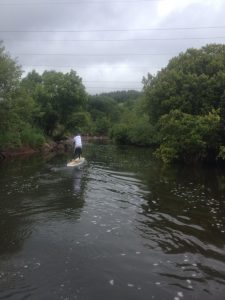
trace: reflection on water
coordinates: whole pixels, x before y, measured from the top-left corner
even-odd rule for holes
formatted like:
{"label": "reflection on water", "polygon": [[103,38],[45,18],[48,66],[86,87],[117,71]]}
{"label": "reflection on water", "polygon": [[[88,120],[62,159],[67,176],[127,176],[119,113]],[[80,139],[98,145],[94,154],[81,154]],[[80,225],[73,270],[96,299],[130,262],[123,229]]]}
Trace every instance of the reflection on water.
{"label": "reflection on water", "polygon": [[73,174],[74,182],[74,192],[78,194],[81,192],[81,183],[83,172],[83,168],[74,168],[74,176]]}
{"label": "reflection on water", "polygon": [[210,167],[189,167],[185,166],[165,167],[154,161],[149,150],[123,147],[119,148],[105,144],[86,144],[84,151],[87,163],[79,168],[66,168],[66,156],[58,156],[47,161],[40,157],[4,162],[0,167],[0,187],[1,191],[0,208],[0,299],[120,299],[217,299],[224,299],[225,281],[225,209],[224,205],[225,173],[222,169]]}

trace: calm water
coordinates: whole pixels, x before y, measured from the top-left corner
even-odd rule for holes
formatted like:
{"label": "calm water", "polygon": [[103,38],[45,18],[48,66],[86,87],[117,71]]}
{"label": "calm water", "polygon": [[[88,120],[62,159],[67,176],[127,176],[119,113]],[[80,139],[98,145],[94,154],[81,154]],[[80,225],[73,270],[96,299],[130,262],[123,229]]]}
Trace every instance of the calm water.
{"label": "calm water", "polygon": [[116,300],[169,299],[224,299],[225,287],[225,171],[217,168],[164,167],[152,159],[150,152],[146,149],[124,148],[119,149],[110,145],[99,145],[87,144],[84,151],[87,162],[81,169],[65,168],[68,157],[60,156],[45,160],[39,157],[5,162],[0,165],[0,299],[48,299]]}

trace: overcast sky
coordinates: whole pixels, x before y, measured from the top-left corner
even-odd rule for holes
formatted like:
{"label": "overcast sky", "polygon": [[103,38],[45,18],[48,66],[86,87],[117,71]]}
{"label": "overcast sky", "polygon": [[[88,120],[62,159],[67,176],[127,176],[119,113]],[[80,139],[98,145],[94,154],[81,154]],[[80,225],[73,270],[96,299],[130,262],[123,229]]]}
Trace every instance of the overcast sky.
{"label": "overcast sky", "polygon": [[209,43],[225,43],[225,0],[123,0],[0,0],[0,38],[13,58],[17,57],[25,74],[33,69],[41,73],[45,70],[55,70],[63,72],[67,72],[71,69],[75,70],[82,79],[87,91],[92,94],[117,90],[142,89],[142,78],[149,73],[154,74],[168,64],[168,60],[191,47],[199,48]]}

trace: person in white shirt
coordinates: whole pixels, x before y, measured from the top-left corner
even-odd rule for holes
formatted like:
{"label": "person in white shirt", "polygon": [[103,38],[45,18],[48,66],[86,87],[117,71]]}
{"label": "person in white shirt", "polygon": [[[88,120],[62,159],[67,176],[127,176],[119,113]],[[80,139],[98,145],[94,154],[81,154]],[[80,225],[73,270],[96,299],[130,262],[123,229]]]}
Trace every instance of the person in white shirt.
{"label": "person in white shirt", "polygon": [[82,142],[81,137],[78,133],[73,139],[74,147],[74,160],[77,156],[80,159],[82,152]]}

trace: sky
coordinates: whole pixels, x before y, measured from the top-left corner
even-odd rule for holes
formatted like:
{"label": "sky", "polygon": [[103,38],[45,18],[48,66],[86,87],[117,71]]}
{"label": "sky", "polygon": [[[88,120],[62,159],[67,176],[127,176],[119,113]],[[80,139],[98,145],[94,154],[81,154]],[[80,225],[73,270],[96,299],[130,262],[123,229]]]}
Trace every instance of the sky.
{"label": "sky", "polygon": [[66,73],[73,69],[82,79],[88,93],[93,94],[121,90],[143,90],[142,79],[149,73],[154,75],[168,64],[169,60],[190,48],[200,48],[210,43],[225,43],[225,0],[0,0],[0,39],[12,58],[16,58],[24,71],[23,76],[34,69],[41,74],[46,70],[54,70]]}

